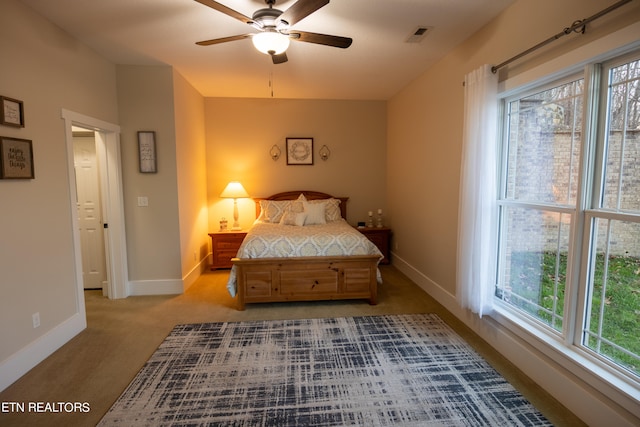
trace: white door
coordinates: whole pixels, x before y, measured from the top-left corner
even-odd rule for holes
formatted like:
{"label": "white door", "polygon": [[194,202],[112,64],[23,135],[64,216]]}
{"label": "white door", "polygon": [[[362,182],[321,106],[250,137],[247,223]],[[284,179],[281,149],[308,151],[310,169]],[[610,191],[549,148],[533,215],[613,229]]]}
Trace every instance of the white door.
{"label": "white door", "polygon": [[85,289],[102,289],[107,279],[106,271],[104,235],[101,214],[100,188],[97,163],[95,138],[93,132],[74,132],[73,142],[74,150],[74,160],[76,177],[77,203],[82,259],[83,281]]}

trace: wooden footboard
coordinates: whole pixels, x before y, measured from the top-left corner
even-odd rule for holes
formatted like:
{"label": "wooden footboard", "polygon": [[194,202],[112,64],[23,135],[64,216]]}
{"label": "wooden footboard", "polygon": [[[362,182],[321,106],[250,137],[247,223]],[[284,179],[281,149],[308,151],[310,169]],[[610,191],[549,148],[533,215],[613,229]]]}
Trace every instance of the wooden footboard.
{"label": "wooden footboard", "polygon": [[359,256],[284,258],[231,259],[236,268],[238,309],[243,311],[246,303],[356,299],[366,299],[374,306],[377,302],[377,267],[379,255]]}

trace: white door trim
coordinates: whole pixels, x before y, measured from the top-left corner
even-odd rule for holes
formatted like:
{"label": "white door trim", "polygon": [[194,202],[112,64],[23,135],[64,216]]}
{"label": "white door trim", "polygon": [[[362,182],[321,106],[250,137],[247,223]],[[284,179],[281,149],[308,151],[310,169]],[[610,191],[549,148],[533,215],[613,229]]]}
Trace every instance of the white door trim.
{"label": "white door trim", "polygon": [[122,187],[121,155],[119,138],[120,126],[64,109],[61,113],[65,123],[69,184],[71,199],[72,225],[73,235],[77,287],[77,301],[79,313],[85,314],[85,309],[83,291],[81,250],[76,207],[76,179],[74,169],[72,125],[76,125],[96,131],[96,141],[97,155],[100,172],[100,184],[103,197],[103,222],[109,225],[105,229],[105,249],[107,268],[107,281],[106,294],[110,299],[124,298],[128,296],[128,274],[123,196]]}

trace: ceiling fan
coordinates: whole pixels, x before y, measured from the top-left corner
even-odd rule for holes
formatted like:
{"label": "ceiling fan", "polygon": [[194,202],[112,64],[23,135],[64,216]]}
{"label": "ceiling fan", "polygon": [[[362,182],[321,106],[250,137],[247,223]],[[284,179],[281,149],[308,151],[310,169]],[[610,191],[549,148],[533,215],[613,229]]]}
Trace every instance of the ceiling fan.
{"label": "ceiling fan", "polygon": [[300,31],[289,28],[329,3],[331,0],[299,0],[284,12],[273,7],[277,0],[264,0],[268,7],[256,10],[250,18],[230,8],[212,0],[194,0],[202,4],[252,26],[261,32],[233,36],[202,41],[195,44],[205,46],[243,39],[252,38],[253,44],[259,51],[270,55],[274,64],[285,63],[288,59],[286,53],[290,40],[305,42],[341,48],[348,48],[352,42],[352,38]]}

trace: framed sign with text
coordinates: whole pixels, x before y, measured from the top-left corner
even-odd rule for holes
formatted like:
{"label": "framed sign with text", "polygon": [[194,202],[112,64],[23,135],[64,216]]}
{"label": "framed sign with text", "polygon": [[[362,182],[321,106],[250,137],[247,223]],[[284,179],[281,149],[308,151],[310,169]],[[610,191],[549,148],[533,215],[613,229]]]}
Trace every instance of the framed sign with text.
{"label": "framed sign with text", "polygon": [[139,167],[140,173],[156,173],[157,171],[156,146],[155,141],[155,131],[139,131],[138,134]]}
{"label": "framed sign with text", "polygon": [[34,169],[33,158],[32,141],[30,140],[7,137],[0,137],[0,179],[34,179]]}
{"label": "framed sign with text", "polygon": [[0,96],[0,112],[2,113],[0,116],[0,124],[7,126],[20,127],[24,127],[24,111],[23,102],[18,100],[2,96]]}

